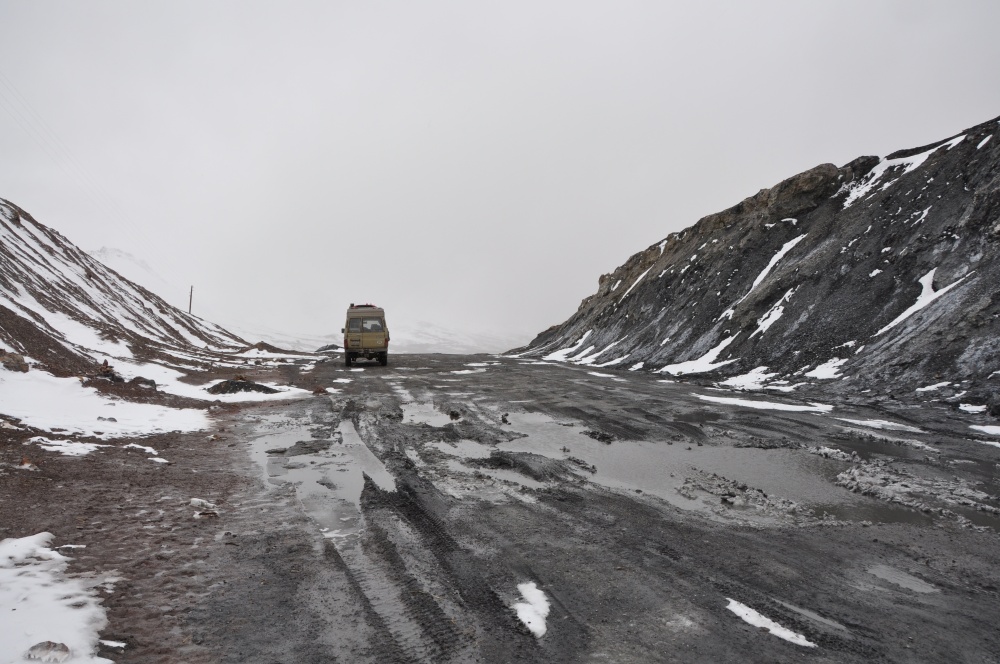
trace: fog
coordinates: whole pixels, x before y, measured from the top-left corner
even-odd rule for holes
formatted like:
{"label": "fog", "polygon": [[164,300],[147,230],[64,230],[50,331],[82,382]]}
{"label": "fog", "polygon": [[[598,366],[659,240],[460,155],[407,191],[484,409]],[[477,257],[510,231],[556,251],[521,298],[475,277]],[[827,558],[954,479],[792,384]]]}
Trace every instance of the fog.
{"label": "fog", "polygon": [[397,329],[415,329],[427,324],[480,339],[486,351],[524,343],[544,328],[567,319],[604,273],[669,234],[807,168],[929,143],[999,115],[1000,6],[992,2],[421,2],[0,2],[0,194],[88,251],[112,246],[151,266],[150,288],[185,310],[194,285],[194,312],[226,325],[310,336],[339,333],[346,304],[371,301],[385,308]]}

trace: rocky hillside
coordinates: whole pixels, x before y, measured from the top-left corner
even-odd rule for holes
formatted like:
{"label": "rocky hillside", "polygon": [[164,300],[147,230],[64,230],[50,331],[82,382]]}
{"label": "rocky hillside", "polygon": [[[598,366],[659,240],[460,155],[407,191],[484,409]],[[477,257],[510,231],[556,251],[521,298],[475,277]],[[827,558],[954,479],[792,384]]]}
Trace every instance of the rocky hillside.
{"label": "rocky hillside", "polygon": [[867,389],[901,394],[929,386],[941,397],[968,391],[988,394],[1000,365],[1000,141],[998,120],[992,120],[941,141],[881,157],[863,156],[841,167],[826,163],[788,179],[633,255],[613,273],[600,276],[597,292],[584,300],[572,318],[539,334],[527,347],[512,352],[528,357],[655,372],[668,376],[690,375],[736,387],[788,389],[806,384],[859,392]]}
{"label": "rocky hillside", "polygon": [[56,374],[82,373],[107,358],[144,358],[169,357],[189,363],[200,360],[199,354],[247,348],[247,342],[220,327],[190,315],[168,304],[155,294],[124,278],[75,246],[62,235],[37,222],[27,212],[0,198],[0,352],[24,355]]}

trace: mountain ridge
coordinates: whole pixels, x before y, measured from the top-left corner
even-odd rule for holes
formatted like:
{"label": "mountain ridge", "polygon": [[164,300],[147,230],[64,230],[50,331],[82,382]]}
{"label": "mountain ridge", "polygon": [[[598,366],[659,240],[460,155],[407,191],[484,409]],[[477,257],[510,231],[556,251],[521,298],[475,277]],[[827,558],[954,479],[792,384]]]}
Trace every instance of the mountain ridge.
{"label": "mountain ridge", "polygon": [[510,354],[595,366],[622,367],[713,381],[728,380],[733,387],[785,389],[799,382],[834,389],[906,391],[926,386],[927,381],[950,383],[951,395],[970,390],[991,394],[990,376],[1000,368],[997,320],[1000,315],[1000,300],[991,287],[1000,281],[1000,150],[993,136],[1000,128],[995,119],[922,147],[898,150],[883,158],[862,156],[841,167],[825,163],[786,179],[635,253],[615,270],[599,277],[597,292],[585,298],[569,320],[545,330],[527,345]]}

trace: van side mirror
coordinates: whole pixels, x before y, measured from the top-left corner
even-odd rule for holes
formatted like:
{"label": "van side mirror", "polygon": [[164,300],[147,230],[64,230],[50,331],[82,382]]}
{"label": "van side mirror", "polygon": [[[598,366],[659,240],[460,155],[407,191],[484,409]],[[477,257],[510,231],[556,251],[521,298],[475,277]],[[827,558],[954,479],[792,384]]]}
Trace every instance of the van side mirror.
{"label": "van side mirror", "polygon": [[343,327],[341,330],[341,333],[345,333],[345,329]]}

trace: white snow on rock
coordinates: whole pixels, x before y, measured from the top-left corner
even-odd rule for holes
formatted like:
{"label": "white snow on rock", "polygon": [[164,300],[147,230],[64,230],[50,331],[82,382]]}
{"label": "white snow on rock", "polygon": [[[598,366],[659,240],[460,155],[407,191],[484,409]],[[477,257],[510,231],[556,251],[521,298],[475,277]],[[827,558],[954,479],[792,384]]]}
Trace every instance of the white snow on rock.
{"label": "white snow on rock", "polygon": [[66,456],[84,456],[102,447],[108,447],[108,445],[60,440],[51,439],[37,435],[26,442],[37,445],[43,449],[49,451],[57,452]]}
{"label": "white snow on rock", "polygon": [[764,410],[775,410],[795,412],[807,412],[826,413],[833,410],[834,406],[814,403],[807,405],[799,405],[725,397],[717,397],[693,393],[691,395],[704,401],[729,405],[732,405]]}
{"label": "white snow on rock", "polygon": [[839,368],[849,360],[834,357],[809,372],[805,373],[804,376],[824,380],[840,378],[843,375],[838,372]]}
{"label": "white snow on rock", "polygon": [[102,395],[92,388],[83,387],[77,378],[59,378],[40,371],[18,372],[0,371],[0,413],[19,419],[25,424],[45,430],[60,428],[72,434],[92,436],[105,439],[126,436],[139,436],[172,431],[191,432],[208,427],[208,418],[202,410],[172,408],[149,404],[126,402]]}
{"label": "white snow on rock", "polygon": [[843,418],[837,418],[836,419],[853,424],[877,429],[905,431],[915,433],[921,433],[923,429],[903,424],[885,420],[862,420]]}
{"label": "white snow on rock", "polygon": [[785,293],[758,321],[758,327],[750,336],[751,339],[758,334],[762,334],[768,330],[784,313],[784,305],[794,293],[797,288],[792,288]]}
{"label": "white snow on rock", "polygon": [[959,410],[970,413],[981,413],[986,411],[986,405],[975,405],[963,403],[959,405]]}
{"label": "white snow on rock", "polygon": [[[95,656],[99,632],[108,624],[105,612],[93,590],[81,580],[67,576],[66,569],[69,558],[48,547],[54,537],[51,533],[43,532],[31,536],[0,541],[0,613],[3,617],[0,623],[0,654],[5,662],[18,663],[26,661],[25,656],[31,648],[45,642],[61,643],[69,649],[69,657],[57,650],[48,653],[49,661],[85,662],[111,664],[111,660]],[[36,656],[45,656],[44,648],[38,648]]]}
{"label": "white snow on rock", "polygon": [[918,168],[936,151],[945,147],[949,150],[959,144],[966,137],[962,135],[943,143],[924,152],[911,156],[888,160],[883,158],[860,182],[850,187],[848,195],[843,205],[844,210],[867,196],[887,172],[894,172],[899,168],[903,169],[896,177],[883,183],[880,189],[885,190],[900,177]]}
{"label": "white snow on rock", "polygon": [[767,366],[759,366],[747,373],[740,376],[736,376],[720,383],[721,386],[747,390],[760,390],[764,388],[764,383],[779,374],[775,373],[767,373]]}
{"label": "white snow on rock", "polygon": [[733,306],[722,313],[717,320],[721,320],[724,317],[731,319],[737,306],[749,296],[755,289],[766,277],[769,273],[787,253],[806,237],[805,233],[785,243],[782,247],[772,258],[767,265],[754,281],[747,293],[736,302]]}
{"label": "white snow on rock", "polygon": [[748,623],[756,627],[765,629],[771,634],[794,644],[805,647],[816,647],[816,644],[809,641],[802,635],[788,629],[769,619],[753,609],[733,599],[726,598],[729,603],[726,608]]}
{"label": "white snow on rock", "polygon": [[513,607],[518,617],[527,628],[537,637],[543,637],[547,630],[546,619],[550,610],[549,602],[543,591],[537,588],[534,582],[518,584],[518,590],[525,601],[517,603]]}
{"label": "white snow on rock", "polygon": [[992,134],[982,140],[977,146],[977,150],[980,149],[988,143],[992,137]]}
{"label": "white snow on rock", "polygon": [[916,392],[920,392],[935,391],[941,388],[946,387],[951,385],[951,382],[945,381],[930,385],[924,387],[916,388]]}
{"label": "white snow on rock", "polygon": [[969,427],[990,435],[1000,435],[1000,426],[982,425],[973,425]]}
{"label": "white snow on rock", "polygon": [[916,302],[912,305],[895,319],[877,332],[874,336],[879,336],[895,326],[918,311],[924,308],[962,282],[968,275],[963,276],[948,286],[934,292],[932,284],[936,268],[934,268],[918,281],[922,287],[922,291]]}
{"label": "white snow on rock", "polygon": [[737,338],[738,334],[725,339],[701,357],[697,359],[665,366],[658,370],[659,373],[669,373],[673,375],[680,375],[707,372],[736,361],[736,358],[718,362],[716,360],[723,350]]}
{"label": "white snow on rock", "polygon": [[642,369],[645,363],[641,361],[628,368],[629,371],[636,371]]}
{"label": "white snow on rock", "polygon": [[641,274],[626,291],[619,300],[619,305],[641,281],[652,268],[649,268]]}
{"label": "white snow on rock", "polygon": [[588,330],[578,341],[575,345],[552,353],[542,358],[543,360],[552,361],[566,361],[569,357],[571,355],[577,352],[583,345],[592,332],[592,330]]}

